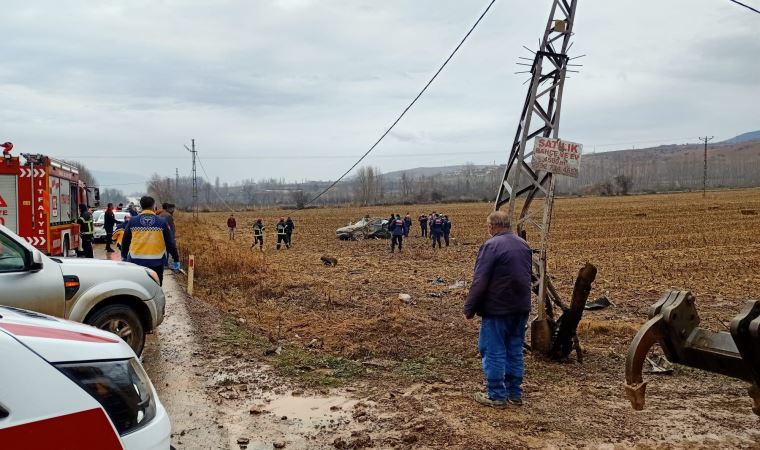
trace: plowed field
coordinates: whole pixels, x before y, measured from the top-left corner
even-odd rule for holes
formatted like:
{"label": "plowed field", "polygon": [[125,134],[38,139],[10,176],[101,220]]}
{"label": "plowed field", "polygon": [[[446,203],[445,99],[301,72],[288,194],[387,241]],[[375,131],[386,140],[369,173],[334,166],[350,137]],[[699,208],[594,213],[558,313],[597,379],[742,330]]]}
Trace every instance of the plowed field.
{"label": "plowed field", "polygon": [[[235,241],[227,239],[226,213],[204,213],[195,224],[187,213],[178,213],[178,239],[182,255],[195,254],[195,296],[219,309],[228,317],[221,342],[250,357],[263,358],[294,383],[309,389],[346,385],[375,406],[366,427],[376,447],[449,445],[464,448],[495,448],[621,444],[727,447],[760,445],[757,417],[752,414],[745,383],[682,367],[649,383],[647,410],[633,412],[622,392],[625,351],[636,330],[646,320],[646,309],[670,288],[690,289],[696,296],[703,327],[721,331],[748,299],[755,298],[760,279],[760,190],[697,193],[597,198],[558,198],[551,233],[550,271],[563,298],[568,298],[578,269],[587,261],[599,268],[591,299],[606,293],[616,306],[585,314],[579,332],[587,356],[584,363],[552,364],[527,355],[525,407],[520,410],[484,410],[469,399],[482,382],[476,346],[478,325],[463,318],[460,310],[468,288],[449,287],[459,280],[469,284],[478,246],[487,239],[484,223],[491,204],[459,204],[317,209],[290,213],[296,224],[292,249],[275,251],[275,224],[282,211],[268,210],[235,213],[239,231]],[[433,250],[428,239],[421,238],[416,221],[402,253],[391,254],[388,240],[338,241],[334,230],[366,214],[381,217],[408,212],[415,218],[421,213],[444,212],[453,220],[451,247]],[[267,225],[265,251],[251,250],[251,225],[257,216]],[[337,268],[322,265],[321,255],[338,258]],[[241,331],[248,334],[243,343],[229,341]],[[411,303],[398,301],[399,293],[411,294]]]}

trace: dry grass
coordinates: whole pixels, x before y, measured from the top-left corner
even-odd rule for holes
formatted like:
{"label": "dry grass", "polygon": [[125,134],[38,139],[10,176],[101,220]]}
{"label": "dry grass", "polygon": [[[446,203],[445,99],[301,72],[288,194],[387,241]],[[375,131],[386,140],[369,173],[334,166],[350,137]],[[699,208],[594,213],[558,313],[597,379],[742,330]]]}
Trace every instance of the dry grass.
{"label": "dry grass", "polygon": [[[334,208],[295,212],[296,227],[293,249],[274,251],[273,228],[282,211],[270,210],[235,214],[241,227],[236,242],[227,241],[226,213],[203,213],[198,225],[182,214],[177,219],[182,255],[196,255],[196,296],[232,316],[228,340],[237,352],[253,352],[253,357],[282,345],[281,353],[267,358],[282,373],[316,385],[344,384],[359,376],[368,381],[371,395],[440,382],[459,392],[477,388],[482,377],[476,351],[477,323],[464,320],[460,312],[467,289],[447,289],[456,280],[470,281],[478,246],[486,239],[484,221],[491,204],[458,204],[371,208]],[[490,424],[507,422],[518,434],[510,432],[516,447],[552,442],[562,447],[586,443],[637,442],[643,435],[655,441],[679,442],[697,434],[725,435],[756,426],[742,383],[702,372],[679,369],[672,378],[660,378],[651,384],[651,405],[646,412],[633,413],[622,394],[623,368],[628,343],[645,319],[648,307],[670,288],[690,289],[696,295],[704,326],[719,330],[755,293],[760,280],[760,216],[741,213],[749,209],[760,210],[760,189],[711,193],[704,200],[700,193],[602,198],[558,198],[551,237],[550,268],[561,295],[568,297],[579,268],[588,260],[599,268],[591,298],[607,294],[617,306],[586,314],[578,330],[586,353],[585,364],[550,364],[534,358],[527,358],[526,394],[530,405],[523,413],[504,415],[476,408],[464,395],[432,394],[425,399],[440,408],[447,424],[425,433],[429,444],[449,445],[452,435],[464,443],[460,448],[474,448],[506,432],[504,427]],[[433,251],[415,227],[402,253],[390,255],[388,241],[345,242],[336,239],[333,230],[366,213],[381,217],[410,210],[413,215],[434,210],[450,214],[456,246]],[[412,397],[396,396],[388,408],[402,412],[402,418],[420,415],[424,409]],[[250,250],[252,222],[259,215],[267,224],[266,251]],[[323,254],[339,258],[338,267],[325,267],[319,259]],[[399,292],[412,295],[411,305],[398,301]],[[442,286],[431,283],[436,276],[446,279]],[[694,409],[685,409],[683,398],[689,398]]]}

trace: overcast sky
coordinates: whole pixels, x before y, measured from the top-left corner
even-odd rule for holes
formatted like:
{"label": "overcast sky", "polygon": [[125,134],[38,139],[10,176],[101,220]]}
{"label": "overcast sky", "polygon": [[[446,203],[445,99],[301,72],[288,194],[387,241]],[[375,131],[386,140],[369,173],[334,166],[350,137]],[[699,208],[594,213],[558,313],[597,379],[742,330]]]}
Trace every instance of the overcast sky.
{"label": "overcast sky", "polygon": [[[431,76],[487,5],[488,0],[124,0],[120,1],[4,0],[0,70],[0,141],[12,140],[18,150],[81,160],[92,169],[128,172],[141,176],[190,173],[190,157],[183,147],[193,137],[210,177],[232,182],[246,178],[334,179],[375,141]],[[561,136],[584,144],[587,152],[622,148],[666,143],[695,142],[698,135],[711,134],[721,139],[760,128],[760,16],[725,0],[580,0],[576,17],[574,55],[587,54],[581,74],[573,74],[565,90]],[[366,162],[387,172],[417,166],[503,162],[514,134],[526,89],[526,75],[516,75],[518,57],[530,55],[521,46],[536,47],[548,14],[550,0],[500,0],[422,99]],[[760,0],[745,0],[759,8]]]}

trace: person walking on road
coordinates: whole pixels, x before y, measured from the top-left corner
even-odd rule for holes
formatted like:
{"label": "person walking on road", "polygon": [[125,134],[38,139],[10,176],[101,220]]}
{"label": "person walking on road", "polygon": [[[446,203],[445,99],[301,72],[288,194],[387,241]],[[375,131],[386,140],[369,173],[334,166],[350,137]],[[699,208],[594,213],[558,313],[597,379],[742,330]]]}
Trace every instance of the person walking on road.
{"label": "person walking on road", "polygon": [[389,227],[392,237],[391,253],[394,253],[395,247],[397,244],[399,249],[399,254],[402,250],[403,237],[407,230],[404,220],[401,219],[400,215],[397,214],[394,219],[390,222]]}
{"label": "person walking on road", "polygon": [[288,249],[292,243],[292,237],[293,231],[295,227],[294,223],[291,217],[289,216],[288,216],[285,223],[286,225],[286,234]]}
{"label": "person walking on road", "polygon": [[93,219],[91,214],[85,204],[79,204],[80,214],[77,220],[77,224],[79,225],[82,251],[78,253],[78,257],[90,258],[94,258],[92,244],[94,233]]}
{"label": "person walking on road", "polygon": [[279,221],[276,226],[277,238],[276,249],[279,250],[281,249],[281,243],[283,243],[288,250],[290,246],[287,239],[287,225],[284,217],[281,217]]}
{"label": "person walking on road", "polygon": [[236,219],[234,218],[234,214],[230,214],[229,218],[227,219],[227,223],[229,238],[229,240],[235,240],[236,223]]}
{"label": "person walking on road", "polygon": [[403,220],[404,220],[405,229],[404,234],[404,238],[408,238],[410,230],[412,226],[412,218],[409,212],[407,212]]}
{"label": "person walking on road", "polygon": [[437,242],[439,248],[443,247],[442,246],[441,239],[443,235],[443,221],[441,217],[433,214],[431,218],[430,227],[430,231],[432,242],[432,247],[435,248]]}
{"label": "person walking on road", "polygon": [[176,230],[173,215],[175,211],[175,205],[171,203],[163,203],[162,207],[162,211],[158,214],[159,217],[163,218],[169,227],[173,237],[176,241]]}
{"label": "person walking on road", "polygon": [[446,246],[448,247],[450,243],[450,233],[452,225],[451,221],[447,215],[443,215],[443,236],[445,243]]}
{"label": "person walking on road", "polygon": [[419,216],[418,220],[420,225],[421,231],[421,236],[423,237],[427,237],[428,235],[428,216],[424,213]]}
{"label": "person walking on road", "polygon": [[478,345],[482,360],[483,371],[485,375],[487,392],[475,393],[475,401],[487,406],[501,408],[511,405],[522,406],[522,386],[524,374],[523,343],[531,305],[532,252],[527,242],[512,233],[509,216],[505,211],[494,211],[487,218],[488,233],[492,237],[481,246],[477,256],[472,284],[463,308],[465,318],[469,320],[476,315],[481,316],[480,336]]}
{"label": "person walking on road", "polygon": [[115,252],[111,245],[113,237],[114,229],[116,222],[115,214],[113,208],[113,203],[108,203],[107,208],[104,214],[104,228],[106,235],[106,252],[111,253]]}
{"label": "person walking on road", "polygon": [[254,242],[251,246],[251,249],[255,247],[258,242],[259,248],[263,252],[264,238],[264,231],[265,227],[263,226],[262,219],[258,218],[254,224],[253,227]]}
{"label": "person walking on road", "polygon": [[140,200],[142,212],[127,223],[122,241],[121,254],[123,260],[148,268],[156,272],[159,279],[159,284],[162,284],[164,267],[168,260],[167,253],[174,259],[173,270],[177,271],[180,267],[179,257],[173,235],[166,221],[154,213],[155,201],[151,196],[143,196]]}

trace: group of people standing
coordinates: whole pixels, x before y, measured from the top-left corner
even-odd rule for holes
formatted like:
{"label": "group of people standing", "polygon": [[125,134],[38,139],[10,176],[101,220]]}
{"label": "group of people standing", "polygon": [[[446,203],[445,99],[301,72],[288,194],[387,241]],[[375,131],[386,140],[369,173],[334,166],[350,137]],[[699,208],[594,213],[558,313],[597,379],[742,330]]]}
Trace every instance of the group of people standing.
{"label": "group of people standing", "polygon": [[[429,216],[423,213],[418,219],[421,231],[421,237],[430,237],[432,243],[432,247],[435,248],[437,243],[439,249],[442,247],[442,238],[448,248],[450,244],[450,235],[452,223],[448,216],[443,214],[439,214],[434,211]],[[404,237],[408,238],[413,221],[409,211],[403,218],[398,214],[391,214],[388,220],[388,228],[391,233],[391,254],[395,251],[396,245],[401,252]]]}
{"label": "group of people standing", "polygon": [[429,216],[423,213],[418,218],[422,236],[427,237],[429,236],[432,242],[433,249],[437,244],[440,249],[442,245],[442,238],[448,248],[450,244],[450,236],[452,225],[452,223],[448,216],[444,214],[440,214],[433,211]]}
{"label": "group of people standing", "polygon": [[[280,250],[283,244],[288,250],[292,243],[292,236],[295,226],[294,222],[290,216],[286,217],[281,217],[276,225],[277,240],[276,249]],[[252,227],[254,240],[251,246],[253,248],[258,245],[260,250],[263,251],[264,241],[264,233],[265,227],[261,218],[257,218]],[[237,224],[234,214],[231,214],[227,220],[228,231],[230,240],[235,240]]]}

